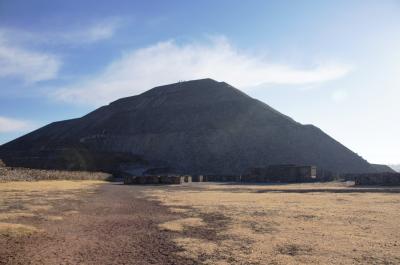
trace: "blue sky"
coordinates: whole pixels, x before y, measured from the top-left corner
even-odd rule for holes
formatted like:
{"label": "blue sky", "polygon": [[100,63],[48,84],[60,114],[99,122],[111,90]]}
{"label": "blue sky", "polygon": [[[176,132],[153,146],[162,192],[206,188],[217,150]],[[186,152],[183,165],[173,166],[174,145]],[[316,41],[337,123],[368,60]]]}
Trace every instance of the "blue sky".
{"label": "blue sky", "polygon": [[0,144],[54,121],[77,117],[121,97],[138,94],[155,86],[178,81],[208,77],[227,82],[304,124],[314,124],[369,161],[377,163],[400,163],[400,124],[397,117],[400,112],[400,1],[245,1],[123,1],[39,1],[0,0]]}

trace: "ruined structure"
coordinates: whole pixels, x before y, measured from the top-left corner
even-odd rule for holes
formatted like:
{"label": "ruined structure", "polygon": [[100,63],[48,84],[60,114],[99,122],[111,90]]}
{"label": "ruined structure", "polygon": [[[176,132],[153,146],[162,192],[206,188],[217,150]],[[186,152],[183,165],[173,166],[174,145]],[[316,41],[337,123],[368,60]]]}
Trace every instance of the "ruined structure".
{"label": "ruined structure", "polygon": [[241,180],[244,182],[311,182],[317,180],[317,170],[316,166],[301,166],[289,164],[287,165],[271,165],[266,167],[260,168],[255,168],[251,169],[249,175],[242,176]]}
{"label": "ruined structure", "polygon": [[207,79],[202,79],[157,87],[139,95],[120,99],[98,109],[80,118],[52,123],[6,144],[0,146],[0,158],[9,166],[17,166],[35,168],[104,171],[113,173],[123,171],[135,175],[147,175],[146,171],[153,168],[167,168],[174,169],[174,174],[239,176],[249,168],[254,168],[263,165],[280,164],[315,165],[319,168],[339,173],[356,173],[377,172],[369,163],[313,125],[303,125],[280,113],[264,103],[250,97],[226,83]]}
{"label": "ruined structure", "polygon": [[181,184],[185,183],[185,179],[184,176],[160,176],[160,183],[165,184]]}
{"label": "ruined structure", "polygon": [[364,174],[359,174],[354,176],[355,185],[368,185],[389,186],[400,186],[400,173],[391,173],[387,172],[389,173],[384,173]]}
{"label": "ruined structure", "polygon": [[193,182],[192,181],[192,177],[188,175],[185,175],[184,178],[184,182],[189,183]]}
{"label": "ruined structure", "polygon": [[192,176],[192,181],[195,182],[204,182],[205,180],[205,179],[203,175],[196,175]]}
{"label": "ruined structure", "polygon": [[216,182],[240,182],[241,180],[241,176],[239,175],[208,175],[204,176],[205,181]]}
{"label": "ruined structure", "polygon": [[159,176],[153,175],[139,176],[125,175],[124,178],[124,184],[129,185],[134,185],[155,184],[164,184],[164,185],[189,183],[193,182],[191,176],[185,175],[186,176],[174,175],[169,175]]}

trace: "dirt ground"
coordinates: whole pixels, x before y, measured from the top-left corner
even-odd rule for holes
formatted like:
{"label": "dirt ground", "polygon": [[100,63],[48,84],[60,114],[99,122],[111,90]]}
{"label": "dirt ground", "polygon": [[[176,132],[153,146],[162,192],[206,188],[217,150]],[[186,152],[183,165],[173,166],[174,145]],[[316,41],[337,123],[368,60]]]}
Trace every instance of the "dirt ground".
{"label": "dirt ground", "polygon": [[173,233],[159,231],[158,224],[172,220],[176,217],[165,208],[157,203],[142,198],[142,187],[126,186],[119,184],[94,181],[42,181],[38,182],[0,183],[0,264],[97,264],[197,264],[197,262],[183,256],[175,255],[182,249],[172,242]]}
{"label": "dirt ground", "polygon": [[37,182],[12,182],[0,184],[0,264],[226,264],[400,264],[400,188],[359,188],[349,187],[342,183],[275,185],[247,185],[200,183],[166,186],[125,186],[120,184],[97,181],[41,181]]}

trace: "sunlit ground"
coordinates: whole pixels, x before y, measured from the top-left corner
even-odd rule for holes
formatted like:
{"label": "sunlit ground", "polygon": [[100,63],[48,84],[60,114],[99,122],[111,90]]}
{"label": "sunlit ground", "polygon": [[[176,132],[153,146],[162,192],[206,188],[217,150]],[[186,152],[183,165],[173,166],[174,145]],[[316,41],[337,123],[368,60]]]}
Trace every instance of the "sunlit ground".
{"label": "sunlit ground", "polygon": [[256,185],[195,184],[186,188],[155,187],[148,192],[149,196],[167,206],[177,214],[177,220],[159,225],[161,229],[166,229],[177,233],[176,243],[182,246],[185,251],[181,254],[198,259],[208,264],[385,264],[400,264],[400,193],[374,192],[360,192],[352,187],[337,183],[322,184]]}

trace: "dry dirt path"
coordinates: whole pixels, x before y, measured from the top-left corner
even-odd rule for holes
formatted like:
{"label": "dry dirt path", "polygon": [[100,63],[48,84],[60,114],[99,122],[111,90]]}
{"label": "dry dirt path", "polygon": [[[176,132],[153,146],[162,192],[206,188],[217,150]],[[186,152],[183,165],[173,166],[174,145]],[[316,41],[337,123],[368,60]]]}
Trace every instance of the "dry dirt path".
{"label": "dry dirt path", "polygon": [[195,261],[177,255],[180,250],[172,241],[173,234],[158,229],[158,224],[177,218],[165,208],[154,202],[146,200],[141,197],[141,191],[147,187],[126,186],[113,183],[107,183],[99,187],[94,194],[86,195],[80,201],[70,202],[62,202],[52,211],[58,211],[59,215],[72,210],[79,212],[66,216],[61,221],[53,222],[38,220],[34,226],[41,228],[44,232],[21,237],[0,238],[0,264],[94,264],[98,265],[103,264],[196,264]]}

